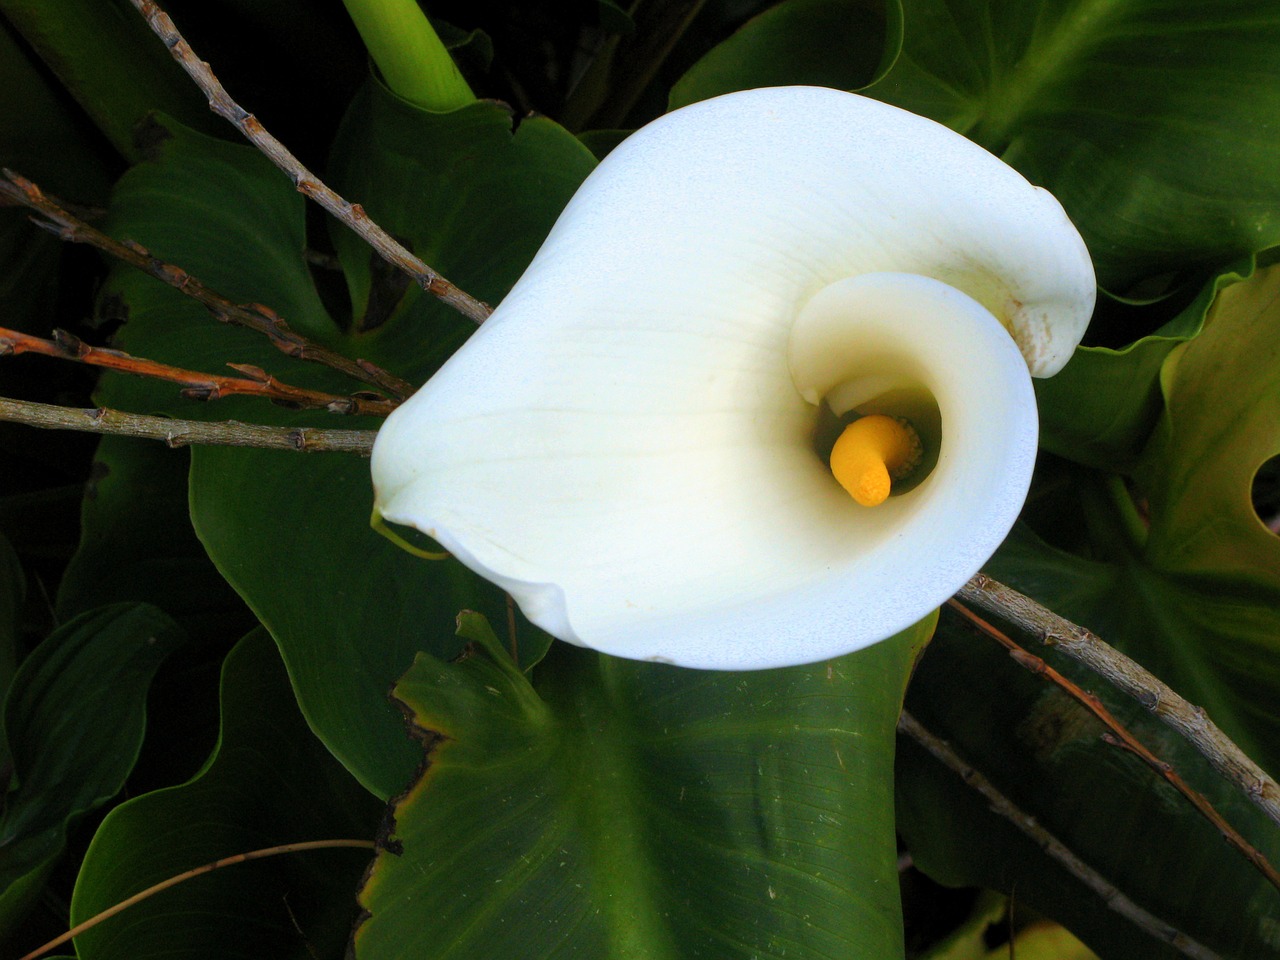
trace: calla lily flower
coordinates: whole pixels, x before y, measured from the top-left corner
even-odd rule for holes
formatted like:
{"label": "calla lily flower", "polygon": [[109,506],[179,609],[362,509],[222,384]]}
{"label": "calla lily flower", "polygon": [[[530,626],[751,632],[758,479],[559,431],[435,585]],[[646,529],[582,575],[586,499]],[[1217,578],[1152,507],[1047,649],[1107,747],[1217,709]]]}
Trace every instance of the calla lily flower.
{"label": "calla lily flower", "polygon": [[[1037,447],[1037,418],[1030,376],[1054,374],[1070,357],[1092,313],[1096,285],[1086,247],[1056,200],[979,147],[932,121],[857,95],[827,89],[792,87],[746,91],[691,105],[654,121],[618,146],[578,190],[523,277],[477,333],[381,429],[372,458],[377,513],[430,535],[468,567],[510,592],[530,619],[560,639],[620,656],[715,669],[764,668],[818,661],[886,639],[927,615],[977,571],[1007,534],[1025,499]],[[863,433],[834,454],[831,435],[865,418]]]}

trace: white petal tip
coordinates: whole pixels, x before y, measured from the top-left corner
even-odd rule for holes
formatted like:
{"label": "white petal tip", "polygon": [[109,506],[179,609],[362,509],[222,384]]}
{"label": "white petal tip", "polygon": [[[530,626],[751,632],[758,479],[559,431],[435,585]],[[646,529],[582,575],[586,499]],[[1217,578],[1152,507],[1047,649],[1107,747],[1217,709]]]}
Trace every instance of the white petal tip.
{"label": "white petal tip", "polygon": [[[1012,525],[1026,492],[1036,451],[1036,413],[1028,374],[1050,375],[1067,362],[1093,309],[1094,280],[1085,246],[1055,200],[989,154],[938,124],[856,95],[818,88],[776,88],[726,95],[664,116],[620,145],[581,187],[525,275],[477,334],[383,426],[373,455],[374,482],[388,519],[429,531],[462,562],[511,593],[531,620],[561,639],[620,656],[701,668],[758,669],[825,660],[887,638],[929,614],[983,564]],[[935,397],[942,422],[933,472],[913,489],[869,510],[852,503],[814,448],[815,403],[854,407],[882,400],[903,385]],[[830,291],[843,291],[808,337],[798,375],[793,337],[798,317]]]}

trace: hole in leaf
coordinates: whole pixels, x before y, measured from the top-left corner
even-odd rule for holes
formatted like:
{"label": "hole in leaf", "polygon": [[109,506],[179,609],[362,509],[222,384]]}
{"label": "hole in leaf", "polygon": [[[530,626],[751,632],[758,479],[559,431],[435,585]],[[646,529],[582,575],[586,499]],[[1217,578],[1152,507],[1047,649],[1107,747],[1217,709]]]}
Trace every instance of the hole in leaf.
{"label": "hole in leaf", "polygon": [[1253,506],[1261,522],[1274,534],[1280,535],[1280,454],[1265,461],[1256,472],[1253,481],[1251,494]]}

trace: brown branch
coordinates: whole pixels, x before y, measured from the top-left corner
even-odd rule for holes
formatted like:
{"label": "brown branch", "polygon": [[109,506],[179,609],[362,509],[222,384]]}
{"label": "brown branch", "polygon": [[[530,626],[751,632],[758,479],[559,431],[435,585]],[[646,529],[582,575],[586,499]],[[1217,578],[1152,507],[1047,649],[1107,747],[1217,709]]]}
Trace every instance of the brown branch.
{"label": "brown branch", "polygon": [[20,958],[20,960],[35,960],[105,920],[136,904],[180,883],[225,867],[277,855],[320,849],[344,848],[375,849],[375,845],[372,841],[351,839],[300,842],[270,847],[233,855],[189,870],[153,885],[106,909]]}
{"label": "brown branch", "polygon": [[944,741],[932,734],[909,713],[904,711],[898,720],[898,730],[915,741],[956,774],[987,801],[991,810],[1007,820],[1078,880],[1099,896],[1108,907],[1132,922],[1147,933],[1195,960],[1219,960],[1218,955],[1164,921],[1152,915],[1134,902],[1087,864],[1051,833],[996,789],[988,779],[968,764]]}
{"label": "brown branch", "polygon": [[134,414],[103,408],[84,409],[49,405],[0,397],[0,421],[16,422],[37,428],[128,436],[161,441],[174,448],[196,445],[240,446],[301,452],[336,452],[370,456],[376,430],[335,430],[298,427],[277,427],[231,421],[203,422]]}
{"label": "brown branch", "polygon": [[118,371],[183,384],[181,394],[189,399],[214,400],[231,395],[259,396],[292,407],[319,409],[341,414],[387,416],[398,403],[375,394],[334,395],[282,383],[258,367],[245,364],[227,364],[245,376],[240,378],[215,375],[180,368],[133,356],[116,350],[91,346],[63,331],[55,331],[55,339],[48,340],[0,327],[0,356],[34,353]]}
{"label": "brown branch", "polygon": [[1203,708],[1191,704],[1155,676],[1087,630],[1063,618],[1028,597],[980,573],[959,590],[956,597],[1081,663],[1143,706],[1195,746],[1218,772],[1237,787],[1280,826],[1280,786],[1239,748],[1209,719]]}
{"label": "brown branch", "polygon": [[950,600],[949,605],[981,632],[1005,647],[1014,661],[1029,671],[1056,685],[1079,703],[1109,730],[1103,737],[1105,742],[1121,748],[1134,755],[1181,794],[1198,812],[1216,828],[1225,841],[1239,852],[1275,887],[1280,891],[1280,875],[1263,854],[1250,844],[1225,820],[1202,794],[1190,787],[1168,762],[1160,759],[1148,749],[1114,717],[1097,696],[1085,690],[1053,668],[1042,659],[1026,651],[1001,631],[955,600]]}
{"label": "brown branch", "polygon": [[33,221],[68,242],[86,243],[148,274],[198,301],[219,321],[248,328],[266,335],[275,347],[290,356],[323,364],[361,382],[377,386],[402,400],[412,394],[414,388],[403,380],[367,361],[352,359],[313,342],[292,330],[276,312],[261,304],[236,304],[209,288],[180,267],[161,261],[139,244],[119,241],[77,218],[42,192],[38,185],[6,168],[4,174],[10,182],[0,181],[0,198],[36,211],[46,219]]}
{"label": "brown branch", "polygon": [[414,255],[371,219],[360,205],[345,200],[299,162],[285,146],[265,129],[259,120],[232,100],[207,63],[200,60],[169,18],[152,0],[130,0],[156,35],[162,39],[174,57],[207,97],[211,110],[232,124],[281,171],[288,175],[298,191],[313,200],[359,235],[385,260],[406,273],[426,291],[477,323],[483,322],[491,312],[491,308],[458,288]]}

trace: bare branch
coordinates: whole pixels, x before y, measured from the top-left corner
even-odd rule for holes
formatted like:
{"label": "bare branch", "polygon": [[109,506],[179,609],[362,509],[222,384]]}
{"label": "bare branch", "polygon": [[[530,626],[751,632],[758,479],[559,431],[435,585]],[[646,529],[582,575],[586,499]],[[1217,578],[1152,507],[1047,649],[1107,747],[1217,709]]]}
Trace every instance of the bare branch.
{"label": "bare branch", "polygon": [[1274,822],[1280,825],[1280,786],[1214,724],[1201,707],[1192,705],[1154,675],[1085,629],[1061,617],[1026,596],[980,573],[958,591],[957,598],[1011,625],[1087,667],[1121,691],[1135,700],[1195,746],[1216,770],[1257,804]]}
{"label": "bare branch", "polygon": [[259,120],[231,99],[206,62],[199,59],[168,16],[152,0],[130,0],[152,29],[164,42],[174,57],[207,97],[212,111],[232,124],[279,169],[289,176],[297,190],[313,200],[359,235],[385,260],[406,273],[426,291],[477,323],[483,322],[492,311],[489,306],[465,293],[419,259],[370,218],[360,205],[345,200],[299,162],[285,146],[265,129]]}
{"label": "bare branch", "polygon": [[277,427],[229,421],[207,422],[170,419],[163,417],[132,414],[104,408],[73,408],[0,398],[0,421],[16,422],[38,428],[118,435],[158,440],[174,448],[196,445],[241,446],[301,452],[335,452],[370,456],[376,430],[334,430],[303,427]]}
{"label": "bare branch", "polygon": [[180,368],[132,356],[121,351],[91,346],[65,331],[55,331],[55,340],[48,340],[0,327],[0,356],[35,353],[135,375],[175,382],[183,385],[182,395],[190,399],[214,400],[231,395],[259,396],[288,406],[319,409],[338,414],[387,416],[398,403],[375,394],[336,395],[285,384],[258,367],[245,364],[227,364],[245,376],[240,378],[214,375]]}
{"label": "bare branch", "polygon": [[1029,671],[1056,685],[1079,703],[1106,727],[1109,732],[1103,735],[1103,740],[1134,755],[1181,794],[1207,820],[1215,827],[1226,842],[1235,848],[1275,887],[1280,891],[1280,876],[1264,855],[1244,839],[1222,816],[1203,795],[1189,786],[1167,761],[1163,761],[1143,745],[1129,730],[1119,723],[1097,696],[1086,691],[1054,669],[1042,659],[1029,653],[1002,632],[955,600],[950,600],[949,605],[981,632],[1005,647],[1014,661]]}
{"label": "bare branch", "polygon": [[1073,876],[1100,897],[1109,908],[1132,922],[1147,933],[1195,960],[1221,960],[1216,954],[1164,921],[1152,915],[1134,902],[1087,864],[1051,833],[996,789],[988,779],[968,764],[944,741],[932,734],[909,713],[904,711],[898,720],[898,730],[915,741],[985,798],[993,812],[1005,818]]}
{"label": "bare branch", "polygon": [[353,839],[336,839],[320,841],[307,841],[287,844],[240,853],[191,869],[153,885],[99,913],[33,951],[24,955],[20,960],[35,960],[91,928],[132,906],[180,883],[225,867],[278,855],[321,849],[348,848],[376,850],[376,845],[372,841]]}
{"label": "bare branch", "polygon": [[116,240],[79,219],[51,199],[34,183],[6,168],[4,174],[10,182],[0,181],[0,199],[38,211],[47,221],[34,221],[65,241],[86,243],[158,279],[200,302],[219,321],[245,327],[265,334],[278,349],[292,357],[321,363],[358,381],[376,386],[401,399],[411,396],[414,388],[402,379],[366,361],[352,359],[313,342],[292,330],[281,316],[262,304],[236,304],[207,287],[180,267],[161,261],[139,244]]}

